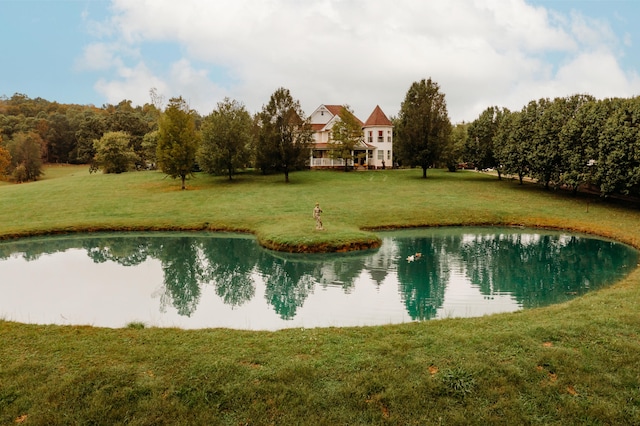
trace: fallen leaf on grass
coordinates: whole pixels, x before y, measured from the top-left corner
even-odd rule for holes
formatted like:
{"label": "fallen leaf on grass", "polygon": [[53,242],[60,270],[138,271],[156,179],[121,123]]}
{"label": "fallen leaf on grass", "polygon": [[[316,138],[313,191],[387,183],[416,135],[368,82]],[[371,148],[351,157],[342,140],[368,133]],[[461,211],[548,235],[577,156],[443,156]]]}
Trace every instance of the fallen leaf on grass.
{"label": "fallen leaf on grass", "polygon": [[551,342],[544,342],[542,346],[545,347],[552,347],[553,345],[553,343]]}
{"label": "fallen leaf on grass", "polygon": [[381,404],[383,418],[387,418],[387,420],[390,416],[390,414],[389,409],[385,406]]}
{"label": "fallen leaf on grass", "polygon": [[578,393],[573,386],[569,385],[567,388],[567,392],[571,395],[573,396],[577,396],[578,394]]}
{"label": "fallen leaf on grass", "polygon": [[26,421],[28,416],[29,415],[25,414],[21,416],[20,416],[15,419],[15,423],[18,424],[22,423]]}
{"label": "fallen leaf on grass", "polygon": [[431,375],[435,375],[439,370],[438,367],[432,365],[428,367],[428,369]]}
{"label": "fallen leaf on grass", "polygon": [[381,401],[379,393],[375,395],[370,396],[364,401],[368,404],[373,404],[373,403],[377,404],[380,408],[382,412],[382,417],[388,419],[390,416],[390,411],[388,407]]}

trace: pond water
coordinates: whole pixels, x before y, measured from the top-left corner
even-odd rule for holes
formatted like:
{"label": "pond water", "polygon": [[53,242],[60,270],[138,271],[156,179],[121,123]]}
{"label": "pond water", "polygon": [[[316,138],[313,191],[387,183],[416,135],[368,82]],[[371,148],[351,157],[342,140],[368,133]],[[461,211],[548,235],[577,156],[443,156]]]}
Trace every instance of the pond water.
{"label": "pond water", "polygon": [[376,325],[451,317],[466,317],[513,311],[562,302],[621,279],[638,266],[638,252],[626,245],[599,238],[550,231],[485,228],[435,228],[380,233],[383,243],[380,249],[346,254],[284,254],[262,249],[251,236],[214,233],[171,233],[95,234],[25,239],[0,243],[0,318],[25,323],[52,324],[83,324],[108,327],[124,327],[133,322],[142,322],[147,326],[193,328],[221,327],[239,329],[268,330],[297,327]]}

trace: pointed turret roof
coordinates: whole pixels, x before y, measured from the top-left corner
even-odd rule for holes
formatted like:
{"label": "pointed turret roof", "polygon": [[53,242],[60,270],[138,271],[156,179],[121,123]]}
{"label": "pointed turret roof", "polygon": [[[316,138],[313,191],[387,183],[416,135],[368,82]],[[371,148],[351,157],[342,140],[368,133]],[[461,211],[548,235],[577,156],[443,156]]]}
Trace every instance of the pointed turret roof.
{"label": "pointed turret roof", "polygon": [[389,120],[379,106],[376,106],[374,110],[366,121],[364,125],[365,127],[382,126],[393,126],[392,122]]}

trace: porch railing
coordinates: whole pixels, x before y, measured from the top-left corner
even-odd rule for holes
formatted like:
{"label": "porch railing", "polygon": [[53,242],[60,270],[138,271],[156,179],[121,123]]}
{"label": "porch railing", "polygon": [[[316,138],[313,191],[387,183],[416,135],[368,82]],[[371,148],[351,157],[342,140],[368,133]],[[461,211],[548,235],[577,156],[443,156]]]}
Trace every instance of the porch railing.
{"label": "porch railing", "polygon": [[[344,167],[344,159],[319,158],[313,158],[311,163],[312,167]],[[353,166],[353,160],[348,160],[348,165]]]}

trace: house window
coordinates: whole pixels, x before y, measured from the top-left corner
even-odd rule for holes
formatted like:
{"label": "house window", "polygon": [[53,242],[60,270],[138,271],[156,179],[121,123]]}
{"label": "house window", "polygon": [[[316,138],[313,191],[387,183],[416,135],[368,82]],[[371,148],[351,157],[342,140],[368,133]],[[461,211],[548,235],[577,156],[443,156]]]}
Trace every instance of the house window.
{"label": "house window", "polygon": [[391,160],[391,150],[387,150],[387,159],[390,160]]}
{"label": "house window", "polygon": [[378,152],[377,159],[380,160],[384,160],[384,151],[382,150],[378,150]]}
{"label": "house window", "polygon": [[371,143],[373,142],[373,132],[371,131],[369,131],[368,142]]}
{"label": "house window", "polygon": [[392,142],[392,135],[391,131],[386,132],[388,133],[387,138],[387,142]]}
{"label": "house window", "polygon": [[384,142],[383,131],[378,131],[378,142]]}

